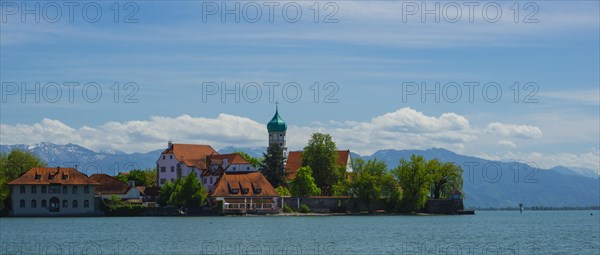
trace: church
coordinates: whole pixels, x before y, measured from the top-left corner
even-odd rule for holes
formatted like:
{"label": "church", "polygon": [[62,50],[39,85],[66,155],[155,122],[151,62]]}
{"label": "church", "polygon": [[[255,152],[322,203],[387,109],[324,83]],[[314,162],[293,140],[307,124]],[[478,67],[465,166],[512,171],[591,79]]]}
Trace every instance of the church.
{"label": "church", "polygon": [[[178,179],[194,174],[205,188],[212,199],[223,202],[223,210],[227,213],[275,213],[279,210],[277,203],[280,196],[265,177],[249,162],[238,153],[220,154],[209,145],[199,144],[182,144],[169,141],[166,148],[156,161],[156,168],[159,188],[168,182],[174,182]],[[287,125],[278,113],[277,107],[274,115],[267,125],[269,144],[277,144],[284,149],[284,155],[287,154],[286,137]]]}

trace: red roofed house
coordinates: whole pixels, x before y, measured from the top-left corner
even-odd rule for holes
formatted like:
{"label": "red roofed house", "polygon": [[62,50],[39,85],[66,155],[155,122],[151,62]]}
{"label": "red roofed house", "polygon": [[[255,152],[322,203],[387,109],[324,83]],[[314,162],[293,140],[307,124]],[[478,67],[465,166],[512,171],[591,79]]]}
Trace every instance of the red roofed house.
{"label": "red roofed house", "polygon": [[216,184],[215,189],[210,196],[218,201],[223,201],[223,209],[225,213],[278,213],[277,200],[280,196],[265,177],[259,171],[247,172],[225,172]]}
{"label": "red roofed house", "polygon": [[167,181],[174,182],[179,178],[182,178],[194,173],[210,194],[214,189],[217,182],[225,172],[254,172],[258,170],[254,167],[240,155],[236,153],[228,154],[220,154],[208,145],[184,144],[174,144],[169,141],[167,150],[162,152],[157,162],[158,187],[164,185]]}
{"label": "red roofed house", "polygon": [[[297,170],[303,165],[302,158],[302,151],[293,151],[288,154],[285,170],[286,170],[286,178],[289,180],[293,180],[296,176]],[[350,150],[338,150],[338,161],[337,159],[338,166],[346,168],[346,173],[350,173],[353,171],[352,168]]]}
{"label": "red roofed house", "polygon": [[106,174],[92,174],[89,178],[98,183],[99,183],[94,192],[97,197],[101,197],[103,199],[108,199],[115,196],[124,200],[128,200],[131,202],[141,202],[141,196],[140,192],[134,185],[134,183],[126,184],[120,181],[114,177]]}
{"label": "red roofed house", "polygon": [[41,167],[39,168],[32,168],[15,180],[8,183],[12,189],[12,201],[13,215],[18,216],[45,216],[78,215],[93,214],[95,209],[94,197],[95,187],[100,184],[91,179],[86,175],[73,168],[49,167]]}

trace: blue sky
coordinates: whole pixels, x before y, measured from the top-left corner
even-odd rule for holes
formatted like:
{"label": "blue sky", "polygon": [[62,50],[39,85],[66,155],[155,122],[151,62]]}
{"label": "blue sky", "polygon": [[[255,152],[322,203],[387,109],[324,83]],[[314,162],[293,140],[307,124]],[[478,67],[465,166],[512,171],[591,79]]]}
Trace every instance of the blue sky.
{"label": "blue sky", "polygon": [[[22,7],[35,8],[36,1],[2,3],[0,75],[2,83],[1,144],[51,142],[80,144],[95,150],[114,149],[129,152],[143,152],[163,147],[169,139],[183,143],[209,143],[215,146],[260,146],[266,143],[266,124],[275,110],[264,82],[280,83],[274,90],[281,114],[288,124],[289,146],[294,149],[302,148],[311,132],[331,132],[339,146],[366,155],[380,149],[418,149],[442,147],[464,154],[504,160],[510,159],[536,163],[546,167],[564,165],[598,170],[600,153],[599,34],[599,3],[594,1],[561,1],[520,3],[517,23],[511,2],[477,2],[470,23],[464,2],[460,2],[462,17],[455,23],[449,22],[456,14],[446,2],[418,2],[350,1],[319,3],[318,23],[314,22],[314,1],[276,2],[274,22],[269,22],[265,2],[239,1],[215,2],[169,1],[138,2],[126,9],[125,2],[119,2],[120,13],[115,24],[114,2],[99,2],[102,13],[95,24],[85,20],[95,15],[83,17],[80,12],[87,1],[76,7],[72,23],[68,19],[66,6],[61,7],[62,15],[55,24],[47,20],[54,18],[53,7],[40,2],[40,23],[31,14],[23,19]],[[225,83],[231,89],[239,81],[240,102],[235,102],[233,94],[221,100],[221,89],[213,95],[205,93],[208,85]],[[231,15],[222,23],[220,10],[208,16],[208,5],[233,8],[235,3],[240,3],[240,23]],[[407,84],[424,84],[434,90],[436,82],[440,84],[438,103],[431,94],[421,99],[422,90],[409,94]],[[420,10],[414,15],[408,14],[410,4],[433,8],[440,3],[438,24],[431,14],[421,21]],[[94,104],[85,100],[94,97],[94,84],[85,99],[81,89],[91,82],[102,88],[102,94]],[[293,13],[284,17],[281,13],[285,4],[303,10],[296,23],[288,22]],[[497,102],[491,102],[482,93],[488,83],[492,90],[499,86],[503,91]],[[22,101],[23,83],[31,89],[39,82],[39,102],[30,94]],[[284,86],[291,82],[300,87],[303,93],[295,100],[294,85],[288,97],[282,96]],[[494,11],[484,15],[483,6],[490,3],[503,11],[496,22],[492,22]],[[455,103],[443,98],[447,91],[452,98],[455,84],[463,89]],[[263,13],[257,23],[249,22],[257,5]],[[135,23],[124,23],[125,16],[136,7]],[[70,103],[67,82],[78,82]],[[476,82],[472,103],[467,96],[469,82]],[[336,23],[323,23],[326,16],[335,10]],[[63,95],[55,103],[56,87],[49,82],[57,82]],[[255,90],[255,83],[261,88],[262,96],[253,101]],[[319,82],[319,95],[316,103],[314,82]],[[519,95],[515,103],[515,82],[519,83]],[[115,83],[119,83],[119,96],[115,97]],[[524,103],[526,97],[538,102]],[[328,103],[324,98],[333,92]],[[129,81],[137,85],[125,87]]]}

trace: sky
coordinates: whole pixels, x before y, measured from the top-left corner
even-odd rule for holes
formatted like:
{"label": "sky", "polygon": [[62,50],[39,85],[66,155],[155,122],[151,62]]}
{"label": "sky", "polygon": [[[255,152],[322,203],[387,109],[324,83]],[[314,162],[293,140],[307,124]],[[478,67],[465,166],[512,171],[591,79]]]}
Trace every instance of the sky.
{"label": "sky", "polygon": [[0,77],[1,83],[0,144],[75,143],[97,151],[147,152],[165,147],[167,142],[211,144],[214,148],[267,146],[266,124],[273,115],[277,101],[280,114],[288,125],[288,146],[292,151],[303,148],[313,132],[331,133],[337,146],[366,156],[383,149],[422,149],[441,147],[462,154],[497,160],[516,160],[548,168],[560,165],[600,171],[600,38],[599,3],[595,1],[469,2],[401,1],[151,1],[129,2],[108,1],[86,2],[2,1],[0,31]]}

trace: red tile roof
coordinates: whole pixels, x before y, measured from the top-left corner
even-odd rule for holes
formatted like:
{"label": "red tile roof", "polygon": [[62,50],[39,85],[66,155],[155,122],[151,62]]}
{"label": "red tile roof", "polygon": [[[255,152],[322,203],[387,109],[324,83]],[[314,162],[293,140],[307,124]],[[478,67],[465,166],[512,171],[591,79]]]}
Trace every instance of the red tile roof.
{"label": "red tile roof", "polygon": [[[302,151],[291,151],[288,155],[286,163],[286,178],[290,180],[295,179],[297,171],[303,164],[302,159]],[[350,156],[350,150],[337,150],[338,156],[337,162],[339,166],[346,167],[347,163]]]}
{"label": "red tile roof", "polygon": [[212,154],[219,154],[210,145],[190,144],[172,144],[171,147],[162,152],[161,155],[173,154],[178,161],[183,162],[187,166],[192,167],[196,167],[200,169],[206,169],[206,157]]}
{"label": "red tile roof", "polygon": [[113,177],[106,174],[92,174],[89,178],[101,184],[95,188],[95,195],[120,194],[126,194],[130,189],[129,185],[124,183]]}
{"label": "red tile roof", "polygon": [[261,173],[256,171],[257,172],[238,172],[224,173],[217,183],[215,189],[211,195],[213,197],[279,197],[279,195],[265,177]]}
{"label": "red tile roof", "polygon": [[80,172],[73,168],[51,167],[41,167],[37,168],[32,168],[23,174],[18,178],[10,182],[9,185],[20,185],[41,184],[39,185],[48,184],[75,185],[98,185],[100,184],[92,180],[86,175]]}
{"label": "red tile roof", "polygon": [[236,153],[233,153],[229,154],[223,154],[213,155],[209,156],[210,161],[221,161],[221,163],[223,159],[227,159],[228,160],[228,164],[249,164],[249,162],[243,158],[240,154]]}

